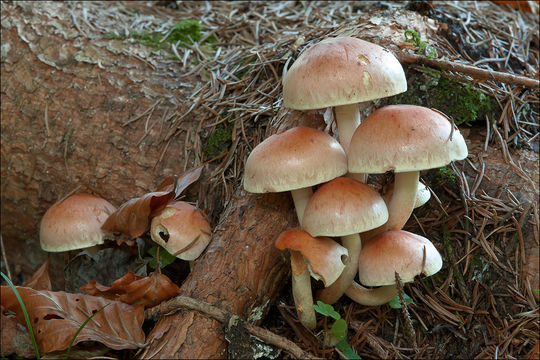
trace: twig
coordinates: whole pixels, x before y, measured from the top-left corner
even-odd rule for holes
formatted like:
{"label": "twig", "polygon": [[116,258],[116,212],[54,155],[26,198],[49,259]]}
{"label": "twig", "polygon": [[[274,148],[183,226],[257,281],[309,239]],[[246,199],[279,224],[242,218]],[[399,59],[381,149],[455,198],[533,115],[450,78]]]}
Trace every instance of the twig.
{"label": "twig", "polygon": [[395,271],[396,285],[401,305],[401,307],[404,319],[405,333],[407,335],[408,339],[412,344],[415,352],[418,353],[418,348],[417,344],[415,331],[412,325],[412,323],[406,304],[404,300],[403,287],[399,274]]}
{"label": "twig", "polygon": [[463,64],[437,59],[430,59],[423,56],[402,52],[396,52],[395,54],[401,63],[408,64],[416,63],[434,68],[459,72],[470,76],[478,80],[485,80],[487,79],[502,82],[513,85],[521,85],[530,88],[536,89],[540,88],[540,80],[518,75],[484,69],[469,65]]}
{"label": "twig", "polygon": [[[233,315],[219,308],[205,302],[188,297],[182,296],[178,296],[160,305],[145,311],[145,319],[156,319],[163,314],[167,315],[178,311],[182,309],[194,310],[204,314],[222,323],[228,323],[228,321]],[[296,358],[303,359],[314,359],[314,357],[304,351],[291,341],[273,333],[270,331],[247,322],[244,325],[247,331],[252,335],[262,340],[267,343],[280,348],[284,350]]]}

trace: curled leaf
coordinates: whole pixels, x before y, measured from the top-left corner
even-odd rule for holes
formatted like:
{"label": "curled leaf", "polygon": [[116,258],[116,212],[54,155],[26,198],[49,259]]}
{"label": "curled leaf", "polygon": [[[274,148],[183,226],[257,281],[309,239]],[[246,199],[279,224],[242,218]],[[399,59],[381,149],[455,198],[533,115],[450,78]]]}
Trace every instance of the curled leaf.
{"label": "curled leaf", "polygon": [[121,205],[114,213],[110,215],[102,226],[103,231],[113,234],[122,234],[131,239],[141,236],[149,227],[151,217],[160,211],[175,197],[175,191],[159,191],[145,194],[141,197],[132,199]]}
{"label": "curled leaf", "polygon": [[100,296],[108,299],[120,301],[134,305],[142,305],[145,307],[152,307],[180,293],[180,288],[175,284],[166,276],[157,271],[146,277],[136,275],[130,271],[124,276],[114,281],[111,287],[104,286],[93,280],[81,287],[81,290],[92,295]]}
{"label": "curled leaf", "polygon": [[[144,344],[145,335],[142,329],[142,323],[144,319],[144,309],[140,306],[133,306],[120,302],[108,300],[101,297],[79,294],[73,294],[62,292],[39,291],[26,287],[17,287],[17,290],[26,306],[32,325],[38,346],[41,352],[46,353],[67,349],[74,335],[82,325],[92,314],[97,313],[88,324],[84,327],[75,340],[75,344],[84,341],[97,341],[114,350],[141,348]],[[8,286],[2,286],[0,294],[1,303],[4,312],[8,310],[15,313],[18,322],[24,325],[24,316],[14,293]],[[98,313],[97,311],[109,303],[111,304]]]}
{"label": "curled leaf", "polygon": [[48,260],[33,274],[31,278],[26,281],[23,286],[31,288],[35,290],[52,290],[51,279],[50,281],[49,270],[50,259],[46,259]]}
{"label": "curled leaf", "polygon": [[171,176],[167,178],[157,187],[156,191],[171,191],[174,189],[175,194],[175,198],[178,198],[185,189],[190,185],[199,179],[202,172],[202,167],[206,164],[203,164],[187,171],[178,178],[175,185],[174,180],[176,176]]}

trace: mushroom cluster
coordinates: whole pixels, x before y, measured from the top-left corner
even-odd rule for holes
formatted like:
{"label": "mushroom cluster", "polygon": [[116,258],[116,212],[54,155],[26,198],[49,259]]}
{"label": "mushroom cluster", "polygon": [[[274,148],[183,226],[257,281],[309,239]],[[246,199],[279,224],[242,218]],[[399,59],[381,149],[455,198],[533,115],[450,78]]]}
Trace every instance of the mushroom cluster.
{"label": "mushroom cluster", "polygon": [[[345,294],[358,303],[366,305],[382,305],[396,296],[395,271],[405,283],[420,274],[432,275],[442,268],[442,258],[429,239],[402,230],[413,209],[429,201],[429,191],[419,181],[419,171],[440,167],[467,157],[467,148],[463,137],[447,117],[438,111],[418,106],[396,105],[381,107],[362,120],[360,109],[373,100],[394,95],[406,91],[407,85],[403,69],[393,54],[379,46],[353,37],[337,37],[326,39],[306,49],[283,75],[283,106],[298,110],[332,108],[337,126],[337,140],[325,132],[305,127],[297,127],[265,139],[247,157],[244,178],[244,190],[257,193],[291,191],[297,214],[300,228],[284,231],[276,241],[276,248],[290,250],[293,295],[299,319],[306,328],[314,329],[316,324],[310,275],[323,281],[325,287],[316,295],[319,300],[332,304]],[[382,196],[365,182],[367,174],[379,174],[393,170],[395,180],[389,191]],[[360,284],[354,280],[357,274]]]}

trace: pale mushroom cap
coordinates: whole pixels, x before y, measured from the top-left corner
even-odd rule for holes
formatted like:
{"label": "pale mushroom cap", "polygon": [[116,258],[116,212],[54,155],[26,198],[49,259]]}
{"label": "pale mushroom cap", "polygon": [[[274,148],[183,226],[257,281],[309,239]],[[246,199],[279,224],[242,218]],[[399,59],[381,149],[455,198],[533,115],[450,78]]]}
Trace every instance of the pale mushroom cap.
{"label": "pale mushroom cap", "polygon": [[313,237],[306,232],[300,229],[289,229],[280,234],[275,244],[276,248],[281,250],[288,249],[300,252],[308,264],[309,271],[315,279],[323,281],[326,288],[336,281],[343,271],[345,264],[348,260],[348,253],[347,249],[328,237]]}
{"label": "pale mushroom cap", "polygon": [[347,162],[345,152],[339,143],[329,135],[319,130],[306,127],[297,127],[279,134],[270,136],[253,149],[248,158],[245,165],[244,184],[245,190],[254,193],[277,192],[294,190],[312,186],[327,181],[347,173]]}
{"label": "pale mushroom cap", "polygon": [[437,112],[424,107],[411,105],[389,105],[377,110],[364,119],[355,132],[351,140],[348,156],[349,171],[355,173],[383,173],[390,170],[397,172],[416,171],[441,167],[455,160],[461,160],[467,157],[468,153],[465,141],[458,129],[454,129],[451,140],[452,125],[448,118]]}
{"label": "pale mushroom cap", "polygon": [[[376,236],[365,243],[360,253],[359,260],[359,279],[362,284],[368,286],[379,286],[395,284],[395,272],[397,272],[403,282],[412,282],[415,276],[422,273],[428,277],[438,272],[442,266],[442,259],[438,251],[429,240],[421,236],[402,230],[396,231],[388,231]],[[425,262],[423,270],[422,269],[424,246],[425,248]]]}
{"label": "pale mushroom cap", "polygon": [[367,231],[382,225],[388,220],[388,211],[384,200],[377,192],[367,185],[349,178],[339,177],[321,186],[311,197],[304,212],[302,227],[313,236],[344,236]]}
{"label": "pale mushroom cap", "polygon": [[164,248],[171,254],[183,260],[192,261],[199,257],[211,240],[211,230],[208,222],[201,211],[187,202],[179,201],[168,204],[161,212],[161,213],[152,219],[151,228],[151,234],[152,240]]}
{"label": "pale mushroom cap", "polygon": [[326,39],[310,47],[299,56],[287,72],[282,81],[284,106],[289,108],[301,110],[322,108],[357,103],[390,96],[403,92],[407,90],[407,84],[404,72],[401,65],[394,55],[378,45],[352,37],[338,37]]}
{"label": "pale mushroom cap", "polygon": [[76,193],[69,196],[61,201],[54,204],[48,209],[41,220],[40,227],[40,244],[43,250],[51,252],[56,252],[73,250],[90,247],[104,243],[104,234],[100,227],[106,220],[116,209],[112,204],[101,198],[90,194],[80,193]]}

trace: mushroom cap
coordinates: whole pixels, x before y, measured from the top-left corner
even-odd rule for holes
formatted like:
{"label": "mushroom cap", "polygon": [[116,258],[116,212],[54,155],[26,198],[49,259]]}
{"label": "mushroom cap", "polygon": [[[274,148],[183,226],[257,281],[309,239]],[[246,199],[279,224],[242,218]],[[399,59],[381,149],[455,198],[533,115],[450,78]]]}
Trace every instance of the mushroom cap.
{"label": "mushroom cap", "polygon": [[352,37],[337,37],[326,39],[310,47],[302,53],[288,70],[282,80],[284,107],[301,110],[322,108],[357,103],[390,96],[403,92],[407,90],[407,84],[404,72],[400,63],[391,52],[375,44]]}
{"label": "mushroom cap", "polygon": [[40,228],[40,243],[41,247],[44,251],[57,252],[73,250],[90,247],[104,243],[104,233],[101,229],[102,225],[111,214],[116,211],[116,208],[106,200],[94,195],[83,193],[75,193],[56,203],[49,208],[41,219]]}
{"label": "mushroom cap", "polygon": [[327,237],[313,237],[305,231],[298,229],[290,229],[281,233],[275,243],[276,248],[280,250],[288,249],[300,252],[307,262],[311,276],[318,280],[322,280],[326,288],[337,280],[345,268],[345,264],[348,260],[348,250],[333,240]]}
{"label": "mushroom cap", "polygon": [[344,177],[339,177],[328,182],[317,189],[311,197],[304,212],[302,227],[313,236],[343,236],[367,231],[382,225],[388,220],[388,210],[382,197],[373,189],[367,185],[352,179]]}
{"label": "mushroom cap", "polygon": [[[395,284],[395,272],[397,272],[403,282],[412,282],[415,276],[422,273],[428,277],[438,272],[442,266],[442,259],[439,253],[432,243],[427,239],[421,236],[402,230],[384,232],[370,239],[364,244],[359,257],[359,279],[362,284],[368,286],[379,286]],[[423,270],[422,268],[424,253],[425,246],[425,260]]]}
{"label": "mushroom cap", "polygon": [[448,164],[452,161],[465,159],[468,154],[466,143],[461,133],[455,128],[452,134],[452,125],[447,117],[436,111],[424,107],[412,105],[389,105],[375,111],[363,120],[356,130],[352,137],[348,154],[348,161],[349,171],[355,173],[383,173],[390,170],[398,172],[416,171],[440,167]]}
{"label": "mushroom cap", "polygon": [[192,261],[199,257],[209,243],[211,238],[211,230],[209,224],[201,210],[186,202],[180,201],[176,201],[168,204],[157,216],[152,219],[151,226],[151,236],[152,240],[164,248],[171,254],[183,260]]}
{"label": "mushroom cap", "polygon": [[246,161],[244,179],[244,187],[247,192],[257,193],[289,191],[304,188],[328,181],[347,172],[347,162],[345,153],[338,141],[322,131],[307,127],[296,127],[279,134],[273,135],[266,139],[253,149]]}

